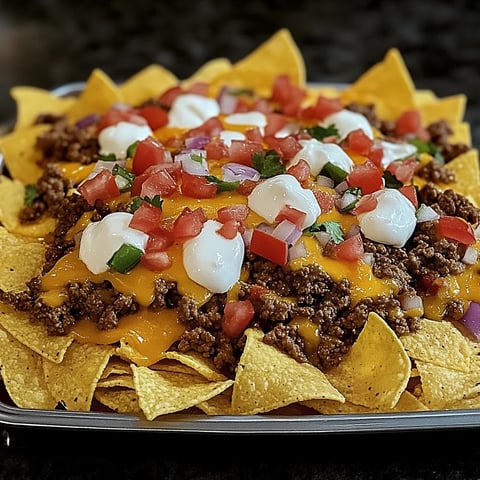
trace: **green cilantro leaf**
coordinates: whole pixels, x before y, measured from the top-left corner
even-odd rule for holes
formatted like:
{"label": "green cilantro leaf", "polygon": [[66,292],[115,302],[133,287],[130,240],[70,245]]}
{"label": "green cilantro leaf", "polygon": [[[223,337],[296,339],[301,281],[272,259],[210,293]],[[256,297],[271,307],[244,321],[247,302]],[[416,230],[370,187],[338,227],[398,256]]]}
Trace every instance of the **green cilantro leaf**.
{"label": "green cilantro leaf", "polygon": [[334,136],[339,138],[340,136],[338,129],[335,125],[332,124],[327,127],[323,127],[318,125],[306,128],[307,132],[314,138],[321,141],[325,138]]}
{"label": "green cilantro leaf", "polygon": [[417,148],[417,153],[420,154],[425,153],[429,154],[438,162],[443,165],[445,163],[445,159],[437,145],[430,141],[425,141],[418,138],[412,138],[409,142]]}
{"label": "green cilantro leaf", "polygon": [[311,236],[318,232],[327,232],[331,237],[335,244],[341,243],[344,239],[344,234],[340,223],[335,221],[327,221],[323,222],[316,222],[309,227],[302,231],[306,236]]}
{"label": "green cilantro leaf", "polygon": [[217,192],[232,191],[237,189],[240,184],[240,181],[232,181],[230,182],[224,181],[212,175],[209,175],[205,177],[209,181],[216,184],[217,188]]}
{"label": "green cilantro leaf", "polygon": [[38,197],[39,196],[38,191],[36,186],[37,185],[31,184],[25,186],[24,201],[24,202],[26,206],[31,206]]}
{"label": "green cilantro leaf", "polygon": [[270,149],[271,150],[261,151],[257,152],[252,155],[252,163],[254,168],[260,172],[261,178],[269,178],[279,174],[285,173],[286,170],[284,165],[278,152]]}

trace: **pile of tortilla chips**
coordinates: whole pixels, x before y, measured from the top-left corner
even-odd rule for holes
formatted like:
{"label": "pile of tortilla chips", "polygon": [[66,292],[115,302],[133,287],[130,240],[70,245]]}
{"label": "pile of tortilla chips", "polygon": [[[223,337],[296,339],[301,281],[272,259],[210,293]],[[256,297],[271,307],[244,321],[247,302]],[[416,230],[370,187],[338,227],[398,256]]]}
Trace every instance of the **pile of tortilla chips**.
{"label": "pile of tortilla chips", "polygon": [[[22,408],[50,410],[60,408],[75,411],[108,411],[138,415],[149,420],[176,412],[212,415],[250,415],[266,413],[323,414],[417,411],[436,409],[478,408],[480,404],[480,368],[479,345],[450,322],[422,319],[419,331],[399,338],[379,315],[371,313],[356,342],[339,366],[326,373],[308,364],[299,363],[277,349],[262,342],[262,333],[252,328],[246,331],[246,345],[233,380],[219,373],[209,361],[197,354],[166,351],[156,363],[147,367],[136,361],[139,353],[126,341],[116,345],[79,344],[72,336],[56,337],[47,335],[42,326],[31,323],[26,315],[0,303],[0,376],[11,403]],[[223,58],[212,59],[185,81],[158,65],[150,65],[119,86],[99,69],[92,72],[80,96],[60,98],[44,90],[27,87],[15,87],[11,92],[19,107],[14,130],[0,139],[0,149],[9,173],[0,181],[0,289],[22,291],[27,280],[40,273],[45,249],[41,239],[53,228],[53,220],[43,220],[28,226],[19,223],[18,214],[23,205],[25,184],[34,183],[42,173],[36,163],[35,138],[48,126],[32,124],[39,113],[65,114],[72,122],[92,113],[103,113],[115,102],[139,104],[179,83],[186,85],[199,80],[209,82],[212,96],[225,84],[253,89],[267,96],[277,74],[287,74],[295,85],[305,86],[306,74],[302,57],[288,31],[282,29],[242,60],[234,64]],[[419,109],[425,124],[446,119],[454,129],[451,142],[471,143],[469,127],[463,120],[466,98],[462,94],[440,99],[431,91],[416,90],[398,50],[391,48],[381,60],[344,91],[329,87],[310,88],[311,99],[320,92],[328,96],[339,96],[344,103],[375,104],[378,116],[385,120],[393,119],[406,109]],[[454,188],[480,206],[480,181],[477,150],[472,149],[449,163],[457,178]]]}

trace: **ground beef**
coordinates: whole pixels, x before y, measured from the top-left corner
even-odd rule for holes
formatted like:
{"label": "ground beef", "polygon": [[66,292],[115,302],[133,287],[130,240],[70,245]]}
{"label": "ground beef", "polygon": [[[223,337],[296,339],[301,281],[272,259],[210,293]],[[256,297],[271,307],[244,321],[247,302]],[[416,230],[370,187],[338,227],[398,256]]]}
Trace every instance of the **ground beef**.
{"label": "ground beef", "polygon": [[462,143],[450,144],[449,137],[454,133],[448,122],[444,120],[440,120],[427,126],[427,130],[430,135],[430,141],[434,143],[438,148],[441,155],[442,155],[446,164],[458,156],[471,149],[468,145]]}
{"label": "ground beef", "polygon": [[431,160],[431,161],[420,167],[416,172],[417,176],[424,179],[428,182],[449,184],[455,182],[455,173],[451,170],[450,170],[439,162],[435,160]]}
{"label": "ground beef", "polygon": [[59,161],[76,162],[83,164],[89,164],[97,161],[99,157],[99,146],[97,136],[97,129],[95,124],[82,128],[69,124],[66,118],[62,117],[59,120],[53,123],[51,128],[39,136],[36,143],[36,148],[41,151],[44,162],[55,162]]}

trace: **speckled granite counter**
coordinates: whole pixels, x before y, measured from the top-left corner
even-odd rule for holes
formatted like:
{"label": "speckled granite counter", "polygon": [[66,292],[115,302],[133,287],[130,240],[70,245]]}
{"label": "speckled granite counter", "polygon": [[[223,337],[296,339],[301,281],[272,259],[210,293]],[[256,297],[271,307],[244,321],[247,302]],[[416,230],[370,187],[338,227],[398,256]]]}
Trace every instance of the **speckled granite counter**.
{"label": "speckled granite counter", "polygon": [[[243,57],[279,28],[288,26],[303,53],[307,66],[308,80],[315,82],[350,82],[382,57],[389,47],[399,47],[417,87],[431,89],[439,96],[464,93],[468,96],[466,119],[471,123],[473,144],[480,147],[480,1],[434,1],[396,0],[347,2],[324,0],[218,2],[214,0],[165,2],[148,0],[100,2],[62,2],[55,0],[22,3],[0,0],[0,124],[14,116],[14,105],[8,94],[9,87],[20,84],[51,88],[73,81],[84,80],[94,67],[101,67],[113,78],[123,80],[150,63],[161,63],[180,77],[188,76],[208,59],[224,56],[234,61]],[[466,440],[478,432],[447,431],[418,433],[265,437],[137,434],[10,429],[11,446],[0,446],[0,479],[78,479],[111,478],[228,479],[267,478],[348,480],[388,478],[392,480],[443,479],[480,479],[480,448],[477,441]]]}

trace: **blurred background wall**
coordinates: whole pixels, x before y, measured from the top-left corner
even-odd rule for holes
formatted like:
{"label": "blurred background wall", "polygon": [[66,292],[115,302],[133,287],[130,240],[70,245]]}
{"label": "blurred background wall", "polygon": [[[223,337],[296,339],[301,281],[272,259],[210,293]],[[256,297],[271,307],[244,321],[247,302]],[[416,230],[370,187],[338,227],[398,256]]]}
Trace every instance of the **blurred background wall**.
{"label": "blurred background wall", "polygon": [[243,57],[281,27],[288,27],[305,57],[308,80],[316,82],[350,82],[382,57],[389,47],[398,47],[418,88],[430,88],[439,96],[461,93],[468,95],[467,120],[471,123],[473,143],[480,147],[480,2],[476,0],[348,0],[254,0],[169,0],[140,0],[78,1],[42,0],[21,2],[0,0],[0,123],[7,121],[16,113],[8,92],[11,86],[19,84],[53,88],[65,83],[85,79],[93,68],[100,67],[113,78],[121,81],[150,63],[160,63],[180,77],[187,77],[210,58],[223,56],[235,61]]}

